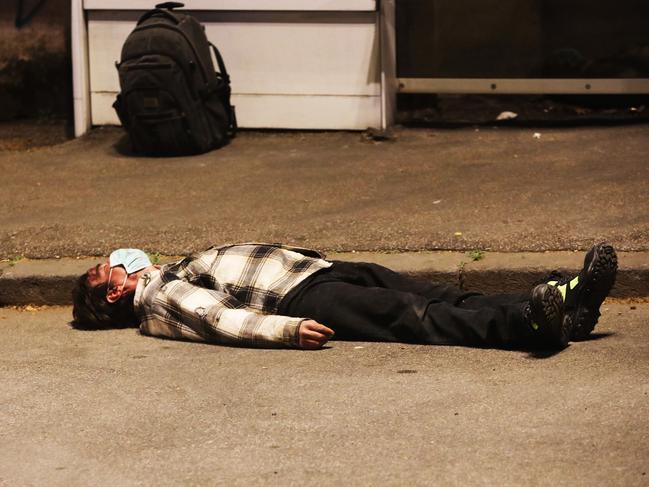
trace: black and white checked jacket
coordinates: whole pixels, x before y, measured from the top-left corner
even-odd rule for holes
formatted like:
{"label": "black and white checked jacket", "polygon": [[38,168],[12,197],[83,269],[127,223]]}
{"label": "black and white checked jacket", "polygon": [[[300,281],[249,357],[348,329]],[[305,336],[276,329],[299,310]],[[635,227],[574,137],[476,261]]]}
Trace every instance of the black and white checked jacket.
{"label": "black and white checked jacket", "polygon": [[181,261],[165,265],[160,269],[145,273],[139,279],[134,298],[135,311],[140,319],[140,331],[147,335],[221,343],[266,346],[297,346],[299,323],[304,319],[277,315],[279,304],[289,291],[312,274],[331,265],[317,251],[273,244],[252,243],[215,247],[189,256]]}

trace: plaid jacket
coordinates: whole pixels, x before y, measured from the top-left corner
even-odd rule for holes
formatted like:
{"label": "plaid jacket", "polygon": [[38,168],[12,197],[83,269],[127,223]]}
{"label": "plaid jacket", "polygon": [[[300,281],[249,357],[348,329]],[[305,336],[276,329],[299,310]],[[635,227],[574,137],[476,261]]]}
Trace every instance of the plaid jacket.
{"label": "plaid jacket", "polygon": [[276,314],[282,298],[299,283],[317,271],[332,266],[317,251],[271,244],[241,244],[213,248],[189,256],[181,261],[165,265],[161,269],[143,274],[138,282],[134,298],[135,311],[140,319],[140,329],[142,333],[155,336],[221,343],[267,346],[297,346],[299,324],[304,318],[281,316]]}

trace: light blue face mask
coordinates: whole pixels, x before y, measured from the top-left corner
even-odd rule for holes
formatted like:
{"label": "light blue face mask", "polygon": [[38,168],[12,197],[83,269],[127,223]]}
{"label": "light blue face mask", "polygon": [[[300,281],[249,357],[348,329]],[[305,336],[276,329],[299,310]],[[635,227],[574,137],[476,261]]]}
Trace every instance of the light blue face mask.
{"label": "light blue face mask", "polygon": [[112,272],[113,268],[120,265],[127,271],[121,287],[123,288],[127,280],[129,275],[152,265],[151,262],[146,253],[138,249],[118,249],[111,253],[109,257],[109,264],[110,268],[108,278],[108,285],[107,300],[111,289]]}
{"label": "light blue face mask", "polygon": [[138,249],[118,249],[111,253],[109,257],[109,264],[111,269],[116,266],[122,265],[129,275],[140,270],[152,265],[146,253]]}

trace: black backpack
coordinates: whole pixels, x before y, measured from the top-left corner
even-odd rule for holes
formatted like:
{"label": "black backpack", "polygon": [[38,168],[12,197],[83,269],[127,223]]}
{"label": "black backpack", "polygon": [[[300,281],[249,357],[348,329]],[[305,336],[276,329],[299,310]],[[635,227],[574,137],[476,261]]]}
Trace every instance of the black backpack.
{"label": "black backpack", "polygon": [[[163,156],[197,154],[225,145],[236,132],[237,127],[234,107],[230,105],[230,81],[222,58],[216,47],[207,40],[203,27],[194,17],[171,10],[184,5],[176,2],[166,2],[142,15],[123,45],[120,63],[116,64],[119,75],[121,91],[113,105],[132,142],[135,151],[149,155]],[[210,52],[211,47],[218,63],[219,72],[215,72]]]}

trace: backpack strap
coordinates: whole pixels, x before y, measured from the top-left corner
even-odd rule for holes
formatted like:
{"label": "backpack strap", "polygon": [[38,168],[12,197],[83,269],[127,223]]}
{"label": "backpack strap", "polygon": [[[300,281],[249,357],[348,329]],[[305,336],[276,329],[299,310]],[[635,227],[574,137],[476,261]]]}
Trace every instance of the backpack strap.
{"label": "backpack strap", "polygon": [[[226,109],[228,110],[229,122],[229,131],[231,138],[235,135],[238,128],[235,107],[230,104],[230,79],[228,74],[222,57],[219,51],[214,44],[208,41],[217,61],[219,72],[227,90],[227,104]],[[219,83],[219,87],[224,85]]]}
{"label": "backpack strap", "polygon": [[229,105],[229,111],[228,109],[229,119],[229,134],[231,138],[234,138],[238,129],[235,106]]}
{"label": "backpack strap", "polygon": [[221,74],[225,81],[229,83],[230,80],[222,57],[219,51],[213,43],[209,42],[210,47],[211,47],[217,61],[220,75]]}

